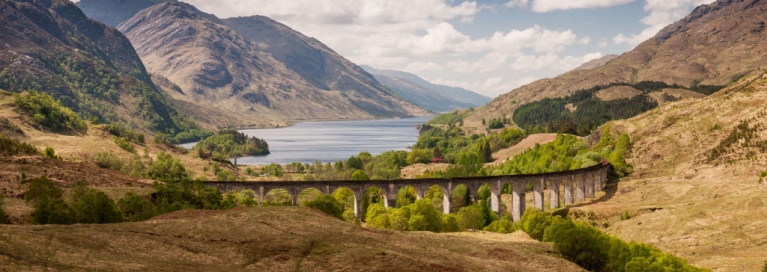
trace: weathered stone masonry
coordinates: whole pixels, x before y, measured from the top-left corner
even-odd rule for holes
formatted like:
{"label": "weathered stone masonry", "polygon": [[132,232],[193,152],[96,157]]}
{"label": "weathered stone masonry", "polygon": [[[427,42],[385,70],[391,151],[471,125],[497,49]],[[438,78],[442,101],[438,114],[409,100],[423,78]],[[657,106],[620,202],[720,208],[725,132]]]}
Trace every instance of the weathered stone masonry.
{"label": "weathered stone masonry", "polygon": [[533,187],[533,207],[544,211],[544,187],[548,182],[550,190],[549,198],[550,208],[558,208],[560,204],[560,184],[564,189],[564,204],[568,205],[595,197],[595,193],[602,190],[607,179],[607,174],[610,164],[604,163],[598,165],[581,169],[549,173],[484,177],[451,178],[443,179],[412,179],[356,181],[352,180],[342,181],[289,181],[267,182],[205,182],[206,186],[217,188],[223,192],[230,192],[250,189],[256,192],[259,205],[263,202],[266,194],[273,189],[285,189],[291,194],[293,205],[297,205],[298,194],[305,189],[314,188],[325,194],[329,194],[342,187],[349,188],[354,194],[354,210],[356,215],[360,216],[360,200],[364,191],[371,187],[378,187],[383,191],[384,203],[387,207],[394,207],[398,191],[404,187],[409,186],[414,189],[418,198],[422,198],[427,190],[433,185],[438,185],[443,194],[443,213],[449,213],[451,206],[450,196],[456,186],[463,183],[469,190],[473,201],[478,200],[477,191],[483,184],[487,184],[491,190],[491,206],[493,210],[499,213],[501,208],[500,192],[505,184],[510,184],[512,188],[512,219],[518,222],[525,210],[525,192],[529,183]]}

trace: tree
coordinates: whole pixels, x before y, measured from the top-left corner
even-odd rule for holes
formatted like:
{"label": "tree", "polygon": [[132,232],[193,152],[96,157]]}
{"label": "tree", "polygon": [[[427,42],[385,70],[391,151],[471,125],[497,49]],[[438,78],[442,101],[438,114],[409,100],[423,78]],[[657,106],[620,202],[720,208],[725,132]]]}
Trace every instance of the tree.
{"label": "tree", "polygon": [[433,152],[433,158],[436,159],[443,159],[441,149],[440,151],[439,147],[434,147]]}
{"label": "tree", "polygon": [[365,172],[366,171],[361,170],[357,170],[355,171],[354,171],[350,179],[353,180],[369,180],[369,178]]}
{"label": "tree", "polygon": [[129,191],[124,197],[117,202],[117,206],[119,210],[123,213],[125,221],[132,222],[136,222],[148,219],[156,215],[157,215],[157,209],[150,201],[143,199],[139,196]]}
{"label": "tree", "polygon": [[482,147],[482,152],[484,160],[484,162],[492,162],[493,160],[492,155],[492,151],[490,147],[489,142],[485,141]]}
{"label": "tree", "polygon": [[346,165],[347,169],[351,170],[355,169],[359,170],[363,169],[363,162],[361,158],[357,156],[351,156],[347,161]]}
{"label": "tree", "polygon": [[336,198],[331,195],[327,194],[323,194],[316,198],[315,200],[306,202],[305,206],[319,210],[327,214],[332,216],[343,220],[344,207],[343,203],[339,202]]}
{"label": "tree", "polygon": [[111,223],[123,222],[123,215],[117,208],[117,204],[103,192],[94,190],[90,190],[80,201],[73,204],[76,214],[77,222],[80,223],[92,224]]}
{"label": "tree", "polygon": [[62,188],[60,188],[49,179],[45,176],[41,176],[28,181],[28,187],[24,194],[24,198],[26,202],[33,204],[37,204],[44,199],[52,200],[61,198],[63,194]]}
{"label": "tree", "polygon": [[433,158],[432,156],[433,152],[429,152],[431,151],[427,149],[414,149],[408,154],[407,159],[406,158],[408,164],[423,163],[428,163],[432,162]]}
{"label": "tree", "polygon": [[33,221],[38,224],[72,224],[76,222],[76,212],[60,198],[51,199],[51,198],[44,197],[39,199],[32,214]]}
{"label": "tree", "polygon": [[458,212],[458,221],[463,229],[480,230],[484,223],[484,218],[483,213],[480,207],[476,205],[470,205],[472,206],[462,207]]}

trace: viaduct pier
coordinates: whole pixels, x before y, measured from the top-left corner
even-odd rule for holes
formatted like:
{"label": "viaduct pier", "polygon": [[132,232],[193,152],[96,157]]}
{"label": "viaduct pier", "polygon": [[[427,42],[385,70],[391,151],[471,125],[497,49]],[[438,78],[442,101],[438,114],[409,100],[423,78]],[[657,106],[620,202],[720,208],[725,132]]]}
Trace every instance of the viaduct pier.
{"label": "viaduct pier", "polygon": [[512,217],[514,221],[519,221],[526,208],[526,190],[530,184],[533,189],[533,207],[544,211],[544,188],[548,183],[550,208],[559,208],[562,196],[564,205],[569,205],[595,197],[595,193],[603,189],[607,180],[607,175],[610,164],[604,162],[594,166],[580,169],[548,173],[477,177],[413,179],[379,180],[347,180],[325,181],[283,181],[235,182],[203,182],[207,186],[217,188],[223,192],[230,192],[248,189],[253,190],[257,195],[259,205],[263,202],[267,193],[274,189],[284,189],[292,196],[292,205],[297,205],[297,200],[299,193],[306,189],[314,188],[325,194],[329,194],[340,188],[349,188],[354,194],[354,209],[356,216],[360,216],[360,200],[364,191],[371,187],[378,187],[383,191],[384,205],[388,207],[394,207],[397,193],[404,187],[409,186],[414,189],[418,198],[422,198],[427,190],[434,185],[438,185],[443,195],[443,213],[449,213],[451,209],[451,195],[455,187],[463,183],[468,189],[474,202],[478,199],[477,190],[486,183],[491,189],[491,206],[494,212],[501,213],[501,202],[500,197],[502,188],[508,183],[512,188]]}

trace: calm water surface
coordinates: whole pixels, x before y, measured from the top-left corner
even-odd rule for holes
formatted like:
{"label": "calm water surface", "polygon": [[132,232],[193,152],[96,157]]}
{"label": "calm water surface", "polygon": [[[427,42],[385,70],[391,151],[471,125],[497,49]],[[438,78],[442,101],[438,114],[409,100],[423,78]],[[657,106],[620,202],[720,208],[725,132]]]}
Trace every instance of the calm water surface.
{"label": "calm water surface", "polygon": [[[264,156],[255,156],[238,158],[237,163],[247,165],[276,163],[283,164],[294,162],[310,163],[319,160],[325,163],[348,159],[349,157],[365,151],[375,155],[391,150],[404,150],[417,142],[418,132],[415,125],[426,123],[431,117],[357,121],[338,121],[301,123],[291,127],[275,129],[256,129],[240,130],[240,132],[266,140],[272,154]],[[189,143],[181,146],[191,148],[195,143]]]}

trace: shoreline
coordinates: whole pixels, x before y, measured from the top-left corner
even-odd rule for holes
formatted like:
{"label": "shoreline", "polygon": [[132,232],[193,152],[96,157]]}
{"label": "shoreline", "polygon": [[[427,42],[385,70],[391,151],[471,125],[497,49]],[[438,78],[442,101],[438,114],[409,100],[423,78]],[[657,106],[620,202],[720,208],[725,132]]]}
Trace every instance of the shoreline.
{"label": "shoreline", "polygon": [[292,127],[298,124],[307,123],[331,122],[350,121],[365,121],[388,120],[411,119],[417,118],[428,117],[433,117],[437,115],[431,113],[430,115],[414,116],[402,117],[380,118],[327,118],[307,119],[303,119],[283,120],[284,123],[268,126],[250,125],[234,127],[229,127],[229,129],[239,130],[262,129],[276,129],[283,128]]}

